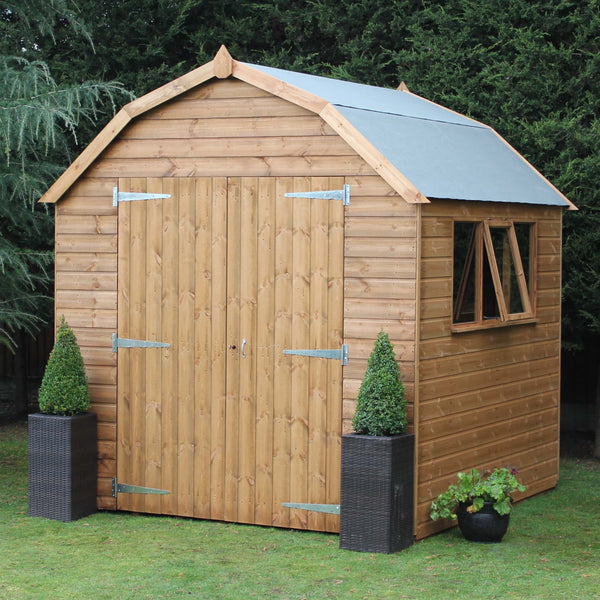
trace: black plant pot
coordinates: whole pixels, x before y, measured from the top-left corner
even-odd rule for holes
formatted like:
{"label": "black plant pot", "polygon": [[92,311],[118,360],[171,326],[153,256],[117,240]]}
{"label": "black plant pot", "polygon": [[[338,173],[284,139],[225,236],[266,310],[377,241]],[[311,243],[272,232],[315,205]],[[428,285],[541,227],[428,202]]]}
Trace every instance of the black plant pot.
{"label": "black plant pot", "polygon": [[468,512],[469,503],[460,503],[457,514],[459,527],[465,539],[472,541],[479,542],[497,543],[501,541],[508,528],[509,524],[510,514],[500,515],[493,507],[493,502],[485,502],[484,506],[481,510],[474,513]]}
{"label": "black plant pot", "polygon": [[388,437],[378,437],[355,434],[342,435],[342,458],[340,524],[340,548],[349,550],[378,553],[392,553],[408,547],[413,544],[414,435],[406,434]]}
{"label": "black plant pot", "polygon": [[79,519],[96,511],[97,439],[96,416],[93,412],[72,416],[59,416],[36,413],[29,415],[29,516],[47,518],[67,522]]}

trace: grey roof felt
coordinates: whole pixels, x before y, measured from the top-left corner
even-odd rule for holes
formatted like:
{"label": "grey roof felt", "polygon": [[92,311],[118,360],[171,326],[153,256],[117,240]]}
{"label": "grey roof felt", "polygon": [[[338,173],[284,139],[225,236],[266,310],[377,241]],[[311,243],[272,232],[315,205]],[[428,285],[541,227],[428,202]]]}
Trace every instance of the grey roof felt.
{"label": "grey roof felt", "polygon": [[563,196],[544,178],[523,160],[517,152],[489,127],[410,93],[255,65],[250,66],[306,91],[329,102],[422,193],[429,198],[440,198],[481,201],[510,202],[544,205],[570,206]]}

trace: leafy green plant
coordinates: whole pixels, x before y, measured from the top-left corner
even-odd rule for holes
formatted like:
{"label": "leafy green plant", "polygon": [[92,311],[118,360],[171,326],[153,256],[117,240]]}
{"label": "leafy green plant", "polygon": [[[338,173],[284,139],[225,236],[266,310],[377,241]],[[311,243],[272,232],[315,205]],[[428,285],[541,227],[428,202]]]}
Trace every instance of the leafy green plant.
{"label": "leafy green plant", "polygon": [[512,506],[512,499],[511,494],[517,491],[523,492],[527,488],[516,479],[517,469],[504,467],[482,473],[474,469],[467,473],[458,472],[457,476],[458,480],[457,484],[450,485],[447,490],[438,496],[436,500],[432,502],[430,516],[433,521],[442,518],[456,519],[456,509],[460,503],[471,503],[467,510],[470,514],[477,512],[483,508],[485,502],[494,502],[493,506],[498,514],[505,515],[510,513]]}
{"label": "leafy green plant", "polygon": [[43,413],[59,415],[73,415],[85,412],[89,409],[90,402],[87,378],[81,353],[74,333],[65,320],[63,315],[57,334],[56,340],[48,361],[39,393],[39,401],[40,409]]}
{"label": "leafy green plant", "polygon": [[356,410],[353,420],[353,428],[358,433],[376,436],[387,436],[405,433],[407,424],[405,392],[398,364],[388,335],[382,331],[378,336],[368,362],[368,367],[358,395]]}

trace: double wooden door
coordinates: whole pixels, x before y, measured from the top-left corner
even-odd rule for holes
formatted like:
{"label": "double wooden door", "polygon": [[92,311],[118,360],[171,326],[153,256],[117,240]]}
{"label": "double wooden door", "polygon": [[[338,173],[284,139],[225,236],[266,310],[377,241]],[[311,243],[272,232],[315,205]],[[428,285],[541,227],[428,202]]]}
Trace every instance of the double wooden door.
{"label": "double wooden door", "polygon": [[174,178],[170,179],[120,179],[119,191],[167,195],[171,197],[119,202],[118,338],[167,343],[168,347],[118,348],[117,480],[122,483],[169,491],[168,495],[118,493],[118,509],[259,524],[336,531],[339,517],[281,507],[283,502],[339,503],[342,396],[341,361],[284,354],[285,349],[340,349],[342,341],[344,209],[341,201],[285,197],[286,193],[342,188],[341,178]]}

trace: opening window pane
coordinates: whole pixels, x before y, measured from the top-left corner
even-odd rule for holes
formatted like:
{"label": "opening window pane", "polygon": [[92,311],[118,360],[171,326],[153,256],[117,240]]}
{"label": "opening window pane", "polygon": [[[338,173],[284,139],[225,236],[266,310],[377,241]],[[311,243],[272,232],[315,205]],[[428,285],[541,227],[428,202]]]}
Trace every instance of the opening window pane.
{"label": "opening window pane", "polygon": [[500,278],[501,287],[506,309],[509,314],[521,313],[525,310],[523,301],[520,290],[515,267],[515,261],[511,247],[509,237],[510,228],[490,228],[490,232],[497,266]]}
{"label": "opening window pane", "polygon": [[506,221],[490,224],[486,221],[476,222],[464,222],[456,221],[454,225],[453,306],[453,323],[487,326],[533,318],[533,304],[530,294],[530,283],[533,277],[533,263],[534,225],[530,223],[513,223]]}

